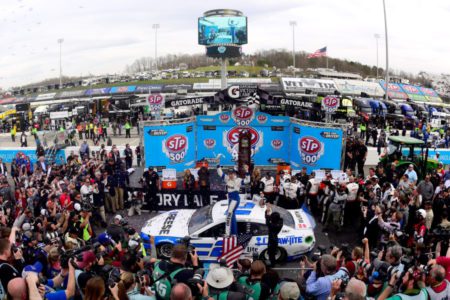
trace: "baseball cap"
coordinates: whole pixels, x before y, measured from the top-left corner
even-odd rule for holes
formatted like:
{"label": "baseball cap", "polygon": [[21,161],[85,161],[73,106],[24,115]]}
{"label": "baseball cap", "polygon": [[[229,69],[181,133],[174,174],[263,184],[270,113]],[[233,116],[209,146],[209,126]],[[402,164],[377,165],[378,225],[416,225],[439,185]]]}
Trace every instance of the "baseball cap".
{"label": "baseball cap", "polygon": [[118,214],[118,215],[115,216],[114,219],[117,220],[121,221],[123,218],[122,216]]}
{"label": "baseball cap", "polygon": [[24,267],[23,272],[23,273],[27,272],[31,272],[38,273],[42,272],[43,268],[43,264],[42,266],[41,262],[37,262],[32,265],[28,265]]}
{"label": "baseball cap", "polygon": [[413,164],[409,164],[408,168],[409,167],[413,167],[412,168],[414,167]]}
{"label": "baseball cap", "polygon": [[81,207],[80,203],[75,203],[74,205],[74,209],[79,212],[80,210],[81,212]]}
{"label": "baseball cap", "polygon": [[286,300],[292,300],[299,299],[300,295],[300,290],[296,282],[286,282],[281,285],[280,292],[281,299]]}
{"label": "baseball cap", "polygon": [[218,289],[223,289],[229,286],[233,283],[234,278],[231,269],[224,267],[220,267],[220,266],[216,264],[212,264],[211,266],[210,264],[210,271],[207,276],[206,279],[207,284],[212,287]]}
{"label": "baseball cap", "polygon": [[84,253],[83,251],[82,259],[81,261],[77,261],[78,266],[82,269],[86,268],[89,264],[90,263],[94,263],[96,259],[96,258],[95,254],[91,251],[85,251]]}

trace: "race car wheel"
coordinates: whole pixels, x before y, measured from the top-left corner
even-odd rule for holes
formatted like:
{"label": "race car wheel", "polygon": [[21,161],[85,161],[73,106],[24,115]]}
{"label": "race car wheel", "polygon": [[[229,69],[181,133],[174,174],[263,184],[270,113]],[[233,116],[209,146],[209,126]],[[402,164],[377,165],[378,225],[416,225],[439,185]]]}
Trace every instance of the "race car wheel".
{"label": "race car wheel", "polygon": [[[277,250],[275,257],[277,263],[285,262],[287,257],[287,255],[286,250],[280,247],[278,247]],[[267,249],[265,249],[260,255],[260,259],[268,261],[269,259],[269,257]]]}
{"label": "race car wheel", "polygon": [[170,259],[172,254],[173,249],[173,245],[168,243],[164,243],[166,244],[162,244],[157,247],[157,253],[159,257],[166,259]]}

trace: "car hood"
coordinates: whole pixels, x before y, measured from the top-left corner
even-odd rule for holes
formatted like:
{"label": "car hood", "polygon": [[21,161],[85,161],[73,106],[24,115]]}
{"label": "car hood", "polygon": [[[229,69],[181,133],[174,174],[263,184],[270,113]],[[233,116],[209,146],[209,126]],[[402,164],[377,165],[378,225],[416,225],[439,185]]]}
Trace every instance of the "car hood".
{"label": "car hood", "polygon": [[142,229],[142,233],[153,236],[168,236],[183,237],[188,235],[188,224],[191,217],[195,210],[173,210],[161,214],[147,221],[145,225]]}

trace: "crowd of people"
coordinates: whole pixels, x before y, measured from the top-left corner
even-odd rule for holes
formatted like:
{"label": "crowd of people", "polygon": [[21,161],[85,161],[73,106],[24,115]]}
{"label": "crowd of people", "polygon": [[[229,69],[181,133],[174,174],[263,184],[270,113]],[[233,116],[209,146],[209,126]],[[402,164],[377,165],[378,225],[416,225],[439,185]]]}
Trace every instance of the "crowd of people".
{"label": "crowd of people", "polygon": [[[157,171],[146,169],[141,179],[142,190],[132,191],[129,187],[129,170],[142,151],[139,147],[133,151],[127,144],[123,152],[113,145],[109,151],[103,145],[98,152],[91,152],[87,143],[82,143],[79,153],[72,152],[63,165],[50,164],[42,157],[34,164],[23,154],[16,157],[10,169],[0,161],[0,299],[122,299],[362,299],[447,299],[450,294],[449,208],[450,192],[450,171],[442,167],[422,177],[413,165],[400,174],[395,164],[371,168],[364,174],[367,147],[364,140],[354,139],[347,143],[344,172],[319,177],[303,168],[296,175],[286,170],[277,174],[253,168],[247,181],[239,188],[270,212],[270,206],[274,204],[288,209],[307,208],[318,222],[322,223],[323,231],[339,240],[339,232],[352,232],[357,242],[330,247],[320,247],[300,259],[298,277],[284,278],[272,267],[276,264],[258,259],[239,259],[231,269],[222,260],[216,264],[204,265],[193,247],[184,241],[174,247],[170,260],[160,260],[153,240],[150,236],[150,250],[145,248],[137,230],[128,224],[126,215],[141,214],[143,202],[152,202],[160,188],[160,180]],[[184,189],[206,195],[210,189],[212,172],[203,166],[198,173],[198,180],[187,170],[183,177]]]}

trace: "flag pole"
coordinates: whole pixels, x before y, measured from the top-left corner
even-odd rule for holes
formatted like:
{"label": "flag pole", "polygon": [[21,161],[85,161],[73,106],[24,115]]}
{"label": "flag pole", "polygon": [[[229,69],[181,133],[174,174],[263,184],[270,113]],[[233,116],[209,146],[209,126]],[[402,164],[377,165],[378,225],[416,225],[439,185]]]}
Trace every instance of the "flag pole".
{"label": "flag pole", "polygon": [[326,57],[326,69],[328,69],[328,54]]}

